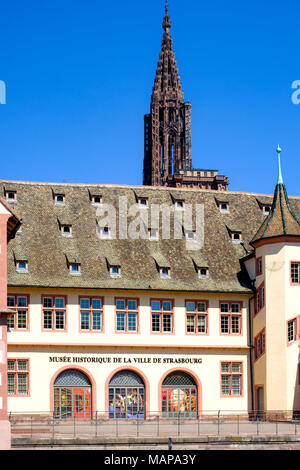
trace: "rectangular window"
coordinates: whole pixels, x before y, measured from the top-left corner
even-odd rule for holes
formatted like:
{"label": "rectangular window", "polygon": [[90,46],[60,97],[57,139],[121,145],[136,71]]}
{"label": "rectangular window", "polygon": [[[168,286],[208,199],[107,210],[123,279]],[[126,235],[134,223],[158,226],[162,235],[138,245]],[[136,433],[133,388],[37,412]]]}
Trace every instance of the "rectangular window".
{"label": "rectangular window", "polygon": [[299,270],[300,266],[300,262],[291,262],[291,283],[294,284],[300,284],[300,274]]}
{"label": "rectangular window", "polygon": [[80,315],[80,331],[84,331],[101,332],[103,331],[103,298],[97,297],[79,297]]}
{"label": "rectangular window", "polygon": [[262,355],[264,354],[265,350],[265,330],[263,330],[255,337],[254,342],[255,359],[257,359]]}
{"label": "rectangular window", "polygon": [[7,324],[9,329],[17,331],[20,330],[29,330],[29,295],[8,294],[7,299],[7,305],[10,310],[13,310],[17,313],[8,317]]}
{"label": "rectangular window", "polygon": [[200,301],[196,300],[194,301],[186,301],[186,334],[208,334],[208,301]]}
{"label": "rectangular window", "polygon": [[151,300],[151,325],[152,333],[173,333],[174,329],[173,310],[173,300]]}
{"label": "rectangular window", "polygon": [[221,334],[241,335],[242,331],[242,313],[241,315],[242,307],[242,302],[225,302],[220,304],[220,330]]}
{"label": "rectangular window", "polygon": [[256,259],[256,274],[257,276],[262,274],[262,257],[260,257]]}
{"label": "rectangular window", "polygon": [[42,296],[43,323],[43,330],[52,331],[65,331],[66,327],[66,296],[52,296]]}
{"label": "rectangular window", "polygon": [[26,359],[8,359],[7,365],[8,371],[8,395],[13,396],[29,396],[29,361]]}
{"label": "rectangular window", "polygon": [[226,396],[242,396],[242,363],[238,362],[221,362],[221,395],[225,397]]}
{"label": "rectangular window", "polygon": [[289,320],[287,324],[287,329],[288,343],[291,343],[297,340],[297,318],[296,318]]}
{"label": "rectangular window", "polygon": [[123,298],[123,299],[115,299],[116,317],[116,332],[133,333],[138,333],[138,323],[139,303],[138,299],[128,299]]}
{"label": "rectangular window", "polygon": [[264,307],[265,303],[265,294],[264,283],[262,283],[257,289],[256,293],[255,302],[255,314],[256,314]]}

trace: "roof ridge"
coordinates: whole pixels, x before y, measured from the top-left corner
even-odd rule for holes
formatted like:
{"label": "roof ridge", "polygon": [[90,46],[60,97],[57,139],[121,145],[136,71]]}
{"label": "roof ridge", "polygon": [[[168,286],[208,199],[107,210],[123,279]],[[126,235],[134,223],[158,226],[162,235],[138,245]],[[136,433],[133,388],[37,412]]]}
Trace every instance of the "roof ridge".
{"label": "roof ridge", "polygon": [[[209,193],[213,194],[226,195],[238,195],[261,196],[272,197],[272,194],[242,191],[223,191],[206,189],[192,188],[178,188],[140,185],[128,185],[105,183],[74,183],[52,182],[31,181],[0,179],[0,184],[9,183],[23,184],[30,185],[53,186],[86,187],[86,188],[93,187],[113,188],[132,189],[136,188],[145,190],[156,191],[166,191],[195,192],[203,194]],[[289,199],[300,199],[300,196],[289,196]]]}

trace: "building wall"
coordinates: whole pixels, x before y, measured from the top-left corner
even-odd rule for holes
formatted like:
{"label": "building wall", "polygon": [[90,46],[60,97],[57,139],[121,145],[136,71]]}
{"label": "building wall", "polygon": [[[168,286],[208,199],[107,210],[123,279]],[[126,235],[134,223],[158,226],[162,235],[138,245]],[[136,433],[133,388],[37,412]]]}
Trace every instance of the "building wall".
{"label": "building wall", "polygon": [[292,410],[299,405],[299,387],[297,383],[298,361],[298,341],[288,346],[287,335],[287,322],[292,318],[299,316],[300,311],[299,302],[299,286],[292,286],[290,280],[290,261],[300,260],[300,245],[295,243],[272,243],[259,247],[256,251],[256,258],[262,257],[263,267],[263,274],[256,277],[256,285],[258,289],[264,281],[265,293],[265,306],[254,316],[253,325],[253,334],[254,338],[265,328],[265,339],[266,343],[265,354],[255,361],[254,372],[255,384],[263,384],[265,395],[265,410]]}
{"label": "building wall", "polygon": [[[7,410],[7,335],[6,316],[0,313],[0,450],[5,450],[10,449],[11,444],[10,439],[11,439],[10,424],[8,421]],[[7,291],[7,222],[10,215],[6,208],[0,203],[0,309],[5,310],[7,307],[6,301]]]}
{"label": "building wall", "polygon": [[[7,209],[0,203],[0,309],[6,309],[7,307],[6,301],[7,289],[7,222],[10,215]],[[7,335],[6,320],[6,316],[0,314],[0,420],[5,420],[7,417],[7,383],[6,378],[7,374],[6,365],[6,339]]]}
{"label": "building wall", "polygon": [[[67,332],[41,332],[42,318],[41,296],[48,294],[62,295],[61,291],[55,290],[23,289],[9,288],[9,294],[30,294],[29,323],[29,331],[10,331],[8,337],[10,359],[29,359],[29,397],[9,396],[9,411],[24,413],[48,413],[51,408],[53,400],[53,382],[58,373],[65,368],[79,367],[89,378],[92,384],[93,409],[103,413],[107,408],[107,394],[109,378],[121,368],[134,370],[143,377],[148,397],[148,411],[155,415],[160,412],[161,403],[159,397],[161,381],[166,374],[174,370],[183,370],[193,376],[198,384],[199,410],[229,410],[248,411],[250,397],[248,377],[249,373],[248,326],[247,312],[248,298],[235,295],[193,295],[181,293],[171,296],[161,292],[131,292],[89,291],[70,290],[62,293],[68,296],[67,313]],[[82,295],[104,296],[104,333],[83,333],[79,331],[79,307],[78,298]],[[115,297],[138,298],[140,303],[139,316],[139,333],[115,333]],[[174,315],[175,329],[174,334],[155,334],[150,332],[150,299],[174,299]],[[209,304],[208,335],[200,335],[186,334],[186,323],[185,300],[208,300]],[[231,335],[220,335],[220,305],[220,301],[242,301],[242,334],[237,336]],[[223,362],[242,362],[242,395],[221,397],[221,364]]]}

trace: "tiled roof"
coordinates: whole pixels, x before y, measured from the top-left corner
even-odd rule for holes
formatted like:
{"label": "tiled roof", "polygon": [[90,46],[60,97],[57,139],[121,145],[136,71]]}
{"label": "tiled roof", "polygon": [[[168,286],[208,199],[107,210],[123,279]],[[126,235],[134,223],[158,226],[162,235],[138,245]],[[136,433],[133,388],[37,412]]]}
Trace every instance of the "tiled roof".
{"label": "tiled roof", "polygon": [[[241,269],[240,258],[253,248],[248,244],[265,218],[257,201],[262,195],[228,192],[225,196],[229,203],[230,213],[221,213],[215,202],[219,192],[202,190],[123,186],[36,183],[0,181],[0,194],[4,193],[4,187],[13,184],[17,192],[17,200],[13,207],[23,220],[22,230],[8,246],[8,286],[23,286],[106,289],[156,290],[202,292],[231,292],[250,293],[250,284],[247,274]],[[91,203],[90,194],[96,192],[102,195],[103,203],[110,204],[118,209],[120,196],[126,197],[128,206],[136,203],[136,194],[141,194],[149,199],[149,204],[165,204],[173,207],[173,199],[181,198],[187,204],[204,204],[204,247],[200,250],[188,250],[184,236],[181,240],[174,239],[171,225],[171,239],[157,241],[121,239],[99,239],[96,232],[97,220],[97,207]],[[28,263],[28,273],[16,272],[15,260],[17,256],[26,256]],[[233,227],[241,231],[244,245],[233,243],[226,227]],[[72,225],[72,237],[66,237],[60,233],[58,221],[66,221]],[[169,264],[171,277],[161,279],[157,263],[164,264],[165,260]],[[194,265],[201,264],[209,269],[209,279],[199,279]],[[81,265],[81,274],[74,276],[69,273],[68,263],[77,260]],[[107,262],[121,266],[121,277],[111,278]],[[65,205],[56,205],[53,195],[58,189],[65,194]],[[300,217],[300,198],[291,198],[290,204],[295,213]],[[272,204],[272,196],[263,195],[263,199]],[[288,226],[293,222],[287,219]]]}
{"label": "tiled roof", "polygon": [[[7,225],[7,237],[8,241],[13,238],[14,238],[16,232],[19,227],[21,222],[20,218],[12,208],[6,201],[4,198],[0,197],[0,202],[8,211],[11,215],[8,220]],[[7,191],[7,187],[5,187],[3,191]]]}

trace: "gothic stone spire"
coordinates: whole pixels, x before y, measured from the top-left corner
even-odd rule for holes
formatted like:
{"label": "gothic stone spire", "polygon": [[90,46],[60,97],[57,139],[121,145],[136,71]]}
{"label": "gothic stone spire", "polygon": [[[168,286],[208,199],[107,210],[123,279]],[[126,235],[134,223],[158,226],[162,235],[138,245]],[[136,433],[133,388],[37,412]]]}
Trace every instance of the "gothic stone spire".
{"label": "gothic stone spire", "polygon": [[180,78],[173,48],[173,41],[170,34],[171,24],[170,18],[168,12],[168,2],[166,2],[166,10],[163,22],[163,34],[161,44],[161,48],[151,100],[151,105],[150,114],[146,115],[144,119],[145,129],[145,138],[144,173],[143,184],[155,186],[166,185],[168,177],[171,176],[180,169],[191,168],[192,164],[191,151],[191,104],[184,101]]}

